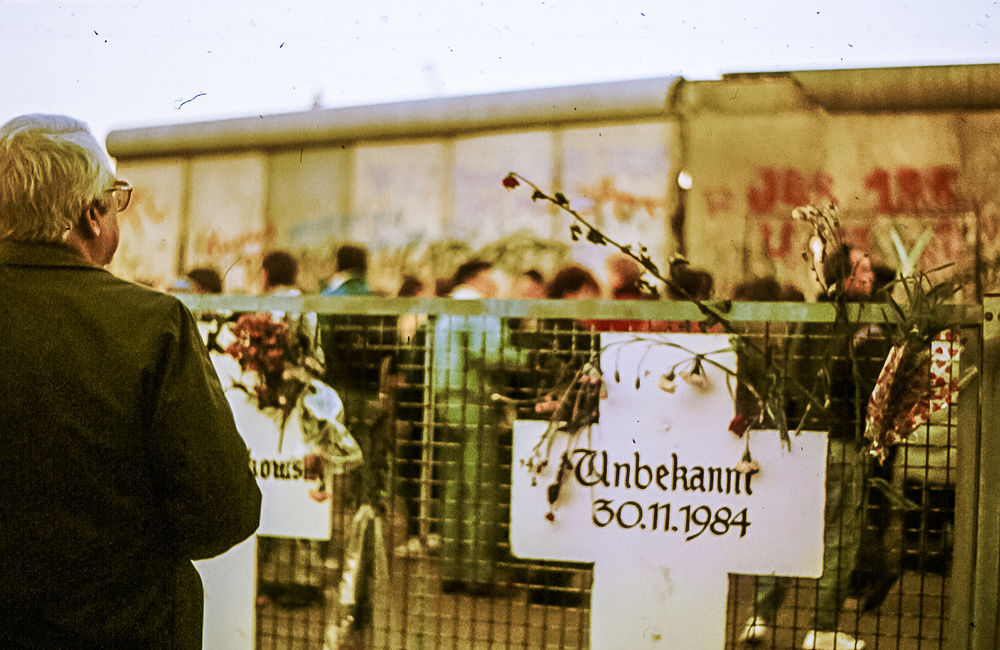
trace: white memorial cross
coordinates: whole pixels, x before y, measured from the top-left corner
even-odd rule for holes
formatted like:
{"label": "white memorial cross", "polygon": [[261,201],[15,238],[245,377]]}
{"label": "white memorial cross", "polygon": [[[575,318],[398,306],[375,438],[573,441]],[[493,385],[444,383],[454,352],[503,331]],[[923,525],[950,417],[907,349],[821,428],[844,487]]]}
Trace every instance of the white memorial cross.
{"label": "white memorial cross", "polygon": [[[734,370],[737,363],[727,336],[696,334],[604,334],[601,365],[609,395],[600,402],[600,422],[573,439],[566,433],[557,434],[542,472],[519,463],[528,460],[546,428],[545,421],[515,422],[512,480],[511,549],[518,557],[594,563],[591,611],[591,647],[599,650],[621,648],[723,648],[728,572],[818,577],[822,571],[826,449],[826,433],[806,432],[793,437],[790,451],[781,443],[777,431],[750,430],[750,450],[761,471],[751,477],[736,470],[747,444],[728,429],[735,407],[724,372],[710,363],[700,364],[709,384],[700,389],[674,377],[674,393],[659,388],[660,377],[672,369],[690,371],[695,352]],[[550,510],[546,490],[554,483],[564,451],[569,462],[557,501]]]}

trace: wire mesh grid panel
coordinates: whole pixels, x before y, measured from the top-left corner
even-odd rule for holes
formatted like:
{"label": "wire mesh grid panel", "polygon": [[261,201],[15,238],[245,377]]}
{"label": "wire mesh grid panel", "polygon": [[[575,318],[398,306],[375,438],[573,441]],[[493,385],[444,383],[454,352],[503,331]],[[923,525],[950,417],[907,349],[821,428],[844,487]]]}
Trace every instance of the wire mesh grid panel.
{"label": "wire mesh grid panel", "polygon": [[[549,418],[542,405],[559,395],[551,393],[599,350],[601,329],[699,329],[665,322],[518,318],[443,313],[428,316],[404,313],[387,316],[320,315],[320,332],[328,368],[326,380],[342,396],[347,426],[365,452],[365,465],[337,477],[330,487],[333,522],[330,541],[258,538],[257,646],[261,648],[320,648],[333,637],[340,648],[589,648],[591,570],[590,565],[516,558],[509,549],[513,420]],[[743,324],[742,336],[781,357],[789,379],[809,391],[826,381],[836,419],[825,422],[791,389],[785,413],[790,424],[825,425],[831,430],[827,487],[848,502],[865,503],[864,510],[838,518],[843,539],[856,535],[857,557],[847,543],[824,549],[842,555],[837,580],[730,575],[725,647],[746,647],[747,622],[758,616],[767,623],[750,641],[760,648],[798,648],[817,624],[863,639],[869,648],[940,648],[946,645],[955,500],[955,409],[945,409],[879,463],[869,460],[855,435],[864,428],[865,406],[889,345],[873,330],[865,344],[839,349],[827,325],[779,322]],[[737,390],[736,408],[753,409],[754,397]],[[372,523],[358,527],[362,505],[372,506]],[[740,357],[742,375],[759,371]],[[773,426],[774,413],[761,415],[760,426]],[[820,366],[833,369],[827,376],[814,372]]]}
{"label": "wire mesh grid panel", "polygon": [[816,630],[849,634],[836,639],[836,647],[854,647],[854,638],[871,648],[946,648],[952,541],[954,525],[957,409],[950,406],[937,413],[881,459],[869,454],[870,443],[864,439],[868,402],[891,346],[876,327],[855,328],[848,339],[833,334],[829,324],[762,323],[748,326],[745,338],[776,341],[790,380],[815,393],[830,395],[825,417],[811,417],[802,405],[789,404],[790,423],[829,431],[823,577],[817,579],[735,575],[730,577],[728,647],[754,646],[774,648],[825,647],[835,640],[808,636]]}
{"label": "wire mesh grid panel", "polygon": [[[332,486],[333,529],[330,542],[261,537],[258,548],[257,639],[260,648],[315,648],[330,640],[329,628],[338,628],[337,648],[518,648],[587,647],[590,572],[586,566],[522,560],[510,555],[508,540],[512,417],[539,417],[532,407],[546,388],[549,373],[562,369],[555,357],[586,357],[595,338],[587,332],[571,333],[566,323],[547,332],[537,326],[531,331],[494,317],[420,316],[381,317],[340,315],[319,318],[330,383],[343,399],[347,425],[365,453],[366,465],[338,478]],[[350,554],[356,514],[361,504],[373,505],[380,525],[365,536],[359,556]],[[556,334],[569,348],[562,351],[542,339]],[[360,569],[352,583],[343,579],[352,564]]]}

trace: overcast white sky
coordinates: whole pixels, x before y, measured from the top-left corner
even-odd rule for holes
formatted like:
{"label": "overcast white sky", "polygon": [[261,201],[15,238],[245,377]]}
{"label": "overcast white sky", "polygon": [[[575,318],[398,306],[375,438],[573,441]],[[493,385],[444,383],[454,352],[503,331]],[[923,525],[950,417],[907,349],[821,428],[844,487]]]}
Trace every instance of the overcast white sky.
{"label": "overcast white sky", "polygon": [[324,108],[625,79],[680,75],[690,79],[714,78],[725,72],[909,65],[1000,62],[1000,1],[893,0],[838,0],[678,1],[515,0],[476,2],[472,0],[314,0],[297,2],[193,0],[0,0],[0,122],[25,112],[59,112],[85,119],[101,139],[110,129],[305,110],[318,98]]}

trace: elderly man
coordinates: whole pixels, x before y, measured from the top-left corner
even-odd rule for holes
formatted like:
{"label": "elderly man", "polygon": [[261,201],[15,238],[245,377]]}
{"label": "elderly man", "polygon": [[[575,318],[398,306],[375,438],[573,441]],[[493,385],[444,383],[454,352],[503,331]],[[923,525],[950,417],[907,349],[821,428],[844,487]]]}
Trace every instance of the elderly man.
{"label": "elderly man", "polygon": [[116,178],[110,159],[83,123],[63,116],[32,115],[15,118],[0,127],[0,431],[0,474],[4,482],[0,519],[0,647],[92,647],[201,648],[202,586],[191,560],[217,556],[253,533],[259,521],[261,495],[248,466],[248,455],[190,312],[175,298],[117,278],[102,268],[111,261],[119,242],[118,214],[127,207],[132,187]]}

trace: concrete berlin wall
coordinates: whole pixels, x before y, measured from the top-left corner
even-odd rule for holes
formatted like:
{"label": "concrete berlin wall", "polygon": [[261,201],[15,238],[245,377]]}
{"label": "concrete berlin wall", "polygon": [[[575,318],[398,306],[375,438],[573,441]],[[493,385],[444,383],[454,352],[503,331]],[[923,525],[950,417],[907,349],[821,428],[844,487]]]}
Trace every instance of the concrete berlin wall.
{"label": "concrete berlin wall", "polygon": [[[721,297],[746,276],[771,274],[808,290],[808,277],[801,257],[807,232],[789,219],[794,206],[833,201],[839,205],[847,237],[890,266],[931,268],[952,261],[971,292],[999,289],[1000,198],[995,180],[1000,172],[1000,76],[1000,65],[931,68],[732,75],[717,81],[652,80],[436,100],[113,132],[107,143],[122,176],[136,185],[134,216],[125,221],[116,271],[129,277],[162,284],[185,269],[210,264],[227,272],[227,288],[252,292],[262,251],[286,248],[303,260],[305,286],[317,286],[329,274],[332,250],[342,242],[362,242],[373,252],[373,282],[393,292],[403,272],[440,278],[471,253],[487,250],[511,271],[536,266],[548,273],[573,258],[602,274],[609,250],[569,240],[570,217],[532,200],[530,190],[504,191],[499,180],[514,170],[549,191],[562,191],[579,211],[622,243],[645,244],[658,262],[679,251],[714,274]],[[681,193],[675,181],[682,168],[692,176],[691,190]]]}

